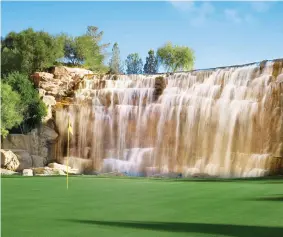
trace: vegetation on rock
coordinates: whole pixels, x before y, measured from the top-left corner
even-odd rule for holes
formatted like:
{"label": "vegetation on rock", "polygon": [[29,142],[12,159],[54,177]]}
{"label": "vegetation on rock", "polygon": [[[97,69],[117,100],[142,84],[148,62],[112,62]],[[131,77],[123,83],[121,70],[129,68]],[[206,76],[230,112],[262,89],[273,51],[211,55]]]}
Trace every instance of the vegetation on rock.
{"label": "vegetation on rock", "polygon": [[[19,105],[19,109],[15,111],[22,111],[24,118],[20,125],[21,132],[28,132],[37,125],[46,114],[46,107],[44,103],[40,100],[39,95],[37,91],[34,87],[32,83],[27,75],[16,72],[12,72],[3,78],[3,82],[11,87],[14,92],[18,94],[17,96],[20,98]],[[15,122],[11,122],[15,125],[19,124],[18,119],[14,119]],[[3,98],[5,104],[6,99]],[[13,126],[8,128],[11,129]]]}

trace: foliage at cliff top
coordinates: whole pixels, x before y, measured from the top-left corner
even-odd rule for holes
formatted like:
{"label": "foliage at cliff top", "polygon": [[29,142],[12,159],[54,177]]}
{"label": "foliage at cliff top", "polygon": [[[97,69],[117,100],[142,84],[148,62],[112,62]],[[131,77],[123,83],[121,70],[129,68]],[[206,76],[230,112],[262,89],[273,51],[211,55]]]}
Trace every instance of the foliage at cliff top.
{"label": "foliage at cliff top", "polygon": [[11,87],[7,84],[6,84],[1,81],[1,136],[6,137],[9,132],[8,129],[10,129],[20,124],[23,120],[23,115],[21,105],[21,98],[19,94],[13,91]]}
{"label": "foliage at cliff top", "polygon": [[36,71],[41,71],[48,67],[52,66],[57,59],[63,57],[64,55],[63,47],[64,39],[62,36],[53,36],[46,32],[40,31],[37,32],[30,28],[17,33],[11,31],[5,38],[1,40],[1,49],[2,71],[2,75],[14,71],[18,71],[23,73],[30,74]]}
{"label": "foliage at cliff top", "polygon": [[64,36],[65,40],[64,49],[64,56],[68,63],[74,66],[78,66],[82,65],[87,68],[97,72],[107,71],[107,67],[103,63],[105,58],[105,54],[104,49],[108,47],[108,44],[100,44],[100,41],[103,35],[103,32],[98,32],[98,28],[93,26],[89,26],[86,33],[80,36],[76,37],[71,37],[66,35]]}
{"label": "foliage at cliff top", "polygon": [[180,46],[174,45],[170,42],[164,45],[164,46],[159,48],[157,52],[158,59],[161,64],[163,64],[168,71],[174,72],[182,70],[190,70],[192,69],[194,64],[195,58],[193,50],[188,47],[184,46]]}
{"label": "foliage at cliff top", "polygon": [[[40,123],[42,118],[46,116],[47,112],[45,104],[40,100],[38,92],[34,88],[32,83],[29,79],[27,75],[17,72],[13,72],[4,77],[2,81],[10,86],[15,93],[17,93],[20,98],[20,111],[22,111],[24,119],[21,123],[20,128],[23,132],[27,132],[31,129],[35,127],[36,124]],[[18,124],[16,119],[14,123],[16,125]]]}

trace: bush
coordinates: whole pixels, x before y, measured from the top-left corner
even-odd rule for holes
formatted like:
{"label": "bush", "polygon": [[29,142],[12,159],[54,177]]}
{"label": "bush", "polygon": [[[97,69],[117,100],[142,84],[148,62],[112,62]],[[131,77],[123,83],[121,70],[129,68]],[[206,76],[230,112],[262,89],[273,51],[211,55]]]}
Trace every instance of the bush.
{"label": "bush", "polygon": [[23,132],[27,132],[34,128],[38,124],[40,123],[42,119],[47,113],[47,109],[44,103],[40,100],[39,95],[37,91],[34,87],[32,83],[29,79],[27,75],[18,72],[14,72],[7,75],[3,80],[7,84],[11,86],[13,90],[17,92],[20,96],[20,106],[23,112],[24,119],[21,125],[22,125]]}
{"label": "bush", "polygon": [[23,120],[23,112],[21,108],[21,99],[19,94],[13,91],[11,87],[7,84],[5,84],[1,82],[1,135],[2,137],[6,137],[9,132],[8,130],[20,124]]}

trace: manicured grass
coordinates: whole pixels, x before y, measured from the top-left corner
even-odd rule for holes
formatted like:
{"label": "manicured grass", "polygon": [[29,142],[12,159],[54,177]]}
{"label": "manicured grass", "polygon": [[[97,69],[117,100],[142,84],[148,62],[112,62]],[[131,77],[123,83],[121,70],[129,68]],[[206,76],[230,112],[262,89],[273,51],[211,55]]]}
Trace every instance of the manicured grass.
{"label": "manicured grass", "polygon": [[283,180],[171,180],[131,179],[84,177],[69,177],[69,191],[66,190],[66,177],[20,177],[2,178],[2,237],[9,237],[106,237],[153,237],[186,236],[201,237],[205,236],[214,237],[228,236],[237,237],[283,237]]}

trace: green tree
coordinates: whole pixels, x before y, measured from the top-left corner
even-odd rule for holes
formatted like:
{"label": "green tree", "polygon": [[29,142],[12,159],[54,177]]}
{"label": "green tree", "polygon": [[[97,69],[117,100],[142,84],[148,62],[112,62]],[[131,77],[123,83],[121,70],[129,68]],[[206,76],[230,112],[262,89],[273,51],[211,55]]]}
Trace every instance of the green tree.
{"label": "green tree", "polygon": [[126,70],[127,74],[142,74],[143,64],[142,60],[139,56],[138,53],[133,53],[128,55],[126,60],[125,62],[126,66]]}
{"label": "green tree", "polygon": [[110,73],[114,74],[118,74],[123,72],[122,64],[121,62],[120,55],[120,51],[118,45],[118,43],[116,43],[113,45],[112,52],[112,56],[109,63]]}
{"label": "green tree", "polygon": [[173,46],[171,42],[169,42],[162,47],[158,49],[157,54],[159,62],[164,65],[167,70],[173,72],[177,71],[178,70],[191,70],[193,67],[195,59],[193,50],[188,47],[184,46],[176,46],[178,45]]}
{"label": "green tree", "polygon": [[46,32],[42,31],[35,32],[33,29],[29,28],[29,29],[19,32],[20,33],[11,32],[2,40],[1,45],[1,49],[2,71],[2,75],[14,71],[18,71],[22,73],[30,74],[36,71],[41,71],[48,67],[52,66],[56,60],[64,56],[63,45],[64,47],[64,38],[60,36],[52,36]]}
{"label": "green tree", "polygon": [[85,34],[77,37],[66,37],[64,49],[64,55],[67,62],[73,66],[83,66],[95,71],[102,71],[107,70],[103,63],[105,56],[104,50],[109,44],[99,44],[103,34],[103,32],[98,32],[98,28],[93,26],[89,26]]}
{"label": "green tree", "polygon": [[147,74],[154,74],[158,72],[158,62],[157,58],[154,54],[154,50],[149,50],[148,55],[148,57],[146,57],[146,62],[144,66],[144,73]]}
{"label": "green tree", "polygon": [[42,118],[47,115],[47,110],[45,104],[41,100],[37,91],[34,87],[32,83],[29,79],[27,75],[18,72],[14,72],[9,74],[3,78],[3,82],[11,86],[12,90],[16,92],[20,95],[20,101],[21,99],[20,106],[23,113],[24,119],[20,126],[24,133],[29,131],[41,122]]}
{"label": "green tree", "polygon": [[1,82],[1,136],[5,138],[8,135],[9,131],[7,131],[15,126],[17,126],[22,122],[23,118],[22,110],[21,105],[21,99],[19,94],[13,91],[11,87],[7,84]]}

